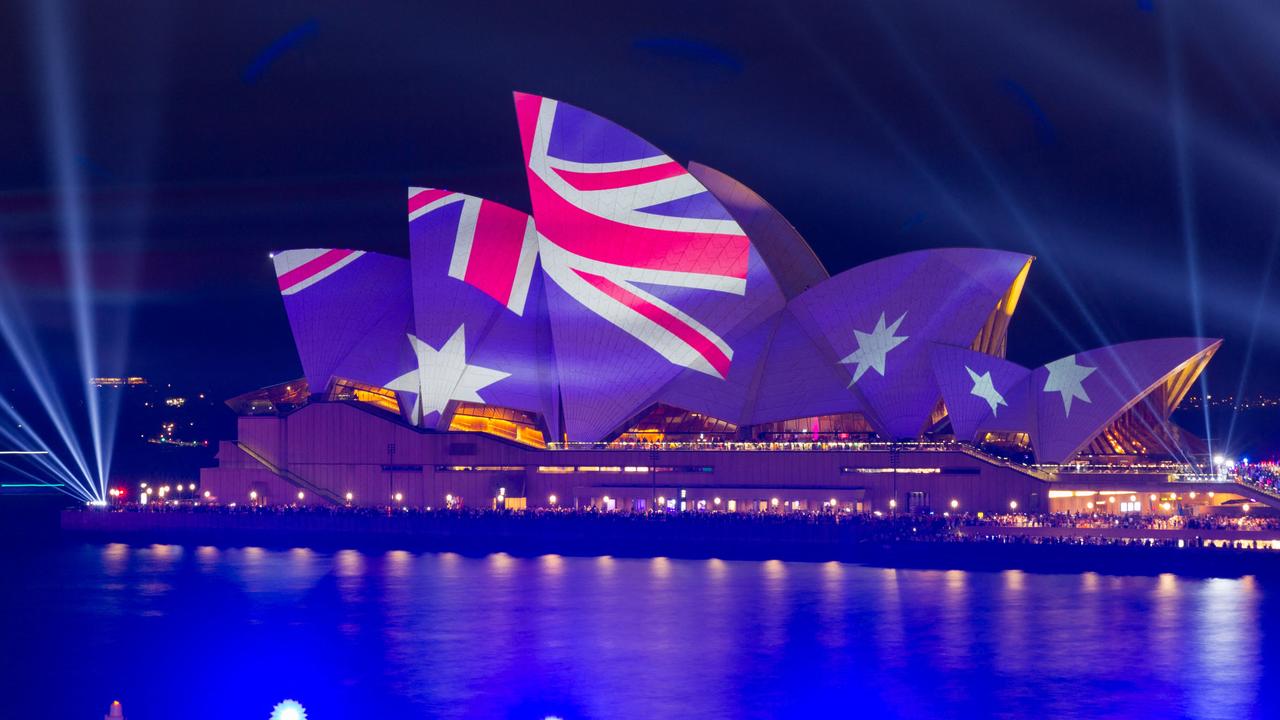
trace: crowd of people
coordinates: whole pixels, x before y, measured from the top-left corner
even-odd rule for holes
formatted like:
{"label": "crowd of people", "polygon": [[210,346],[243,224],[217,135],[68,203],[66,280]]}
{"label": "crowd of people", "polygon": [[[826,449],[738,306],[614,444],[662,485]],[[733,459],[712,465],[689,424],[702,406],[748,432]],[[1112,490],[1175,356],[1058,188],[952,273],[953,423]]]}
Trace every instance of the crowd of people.
{"label": "crowd of people", "polygon": [[[1013,513],[991,514],[955,513],[838,513],[827,511],[774,510],[759,512],[677,511],[665,510],[643,512],[605,511],[593,506],[514,510],[467,507],[442,508],[347,506],[304,504],[253,504],[225,505],[213,503],[155,504],[117,504],[110,509],[121,512],[386,517],[452,522],[491,522],[517,525],[523,522],[589,522],[602,527],[632,526],[644,523],[682,526],[709,529],[750,526],[769,533],[769,528],[808,526],[831,526],[835,532],[857,535],[860,539],[889,542],[908,540],[952,541],[973,542],[977,537],[1006,543],[1011,537],[1072,537],[1071,542],[1080,540],[1079,530],[1164,531],[1195,531],[1280,532],[1280,518],[1257,516],[1196,516],[1082,513]],[[1051,532],[1023,535],[1005,533],[1006,528],[1068,529],[1073,532],[1056,535]],[[971,532],[982,527],[996,531],[989,535]]]}
{"label": "crowd of people", "polygon": [[607,442],[547,442],[547,448],[553,450],[703,450],[766,451],[790,450],[794,451],[869,450],[878,449],[904,451],[950,451],[970,446],[951,441],[914,441],[893,443],[875,440],[862,440],[849,436],[818,436],[802,433],[794,433],[771,438],[754,440],[733,440],[715,436],[693,437],[681,440],[650,440],[642,437],[633,439],[620,439]]}
{"label": "crowd of people", "polygon": [[1248,463],[1236,465],[1232,470],[1233,476],[1240,481],[1269,494],[1280,495],[1280,463],[1270,462]]}
{"label": "crowd of people", "polygon": [[1280,531],[1280,518],[1257,515],[1232,516],[1228,515],[1145,515],[1134,513],[1115,514],[1103,513],[1046,513],[1042,514],[1008,514],[986,515],[981,518],[969,515],[959,516],[958,523],[969,526],[1003,526],[1057,528],[1163,530],[1201,529],[1254,531],[1259,530]]}

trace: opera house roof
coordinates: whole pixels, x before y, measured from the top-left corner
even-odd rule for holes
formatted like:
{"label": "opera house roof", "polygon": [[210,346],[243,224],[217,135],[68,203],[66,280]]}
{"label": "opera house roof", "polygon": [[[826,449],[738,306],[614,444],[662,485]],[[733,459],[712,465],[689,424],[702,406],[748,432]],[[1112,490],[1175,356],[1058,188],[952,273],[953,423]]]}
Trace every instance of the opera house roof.
{"label": "opera house roof", "polygon": [[517,93],[515,102],[533,215],[481,198],[441,189],[410,188],[408,259],[352,249],[292,249],[273,255],[279,286],[307,381],[314,393],[343,381],[393,394],[403,419],[423,428],[448,429],[460,403],[510,409],[535,417],[550,437],[592,441],[613,438],[655,404],[697,413],[739,427],[856,412],[881,438],[912,439],[948,423],[957,440],[973,441],[994,433],[1024,433],[1041,462],[1064,462],[1135,408],[1165,422],[1221,341],[1187,338],[1148,340],[1082,352],[1029,369],[1004,360],[1007,328],[1034,258],[994,249],[950,248],[912,252],[876,260],[831,277],[796,229],[760,196],[726,174],[694,162],[684,166],[644,140],[596,114],[549,98]]}

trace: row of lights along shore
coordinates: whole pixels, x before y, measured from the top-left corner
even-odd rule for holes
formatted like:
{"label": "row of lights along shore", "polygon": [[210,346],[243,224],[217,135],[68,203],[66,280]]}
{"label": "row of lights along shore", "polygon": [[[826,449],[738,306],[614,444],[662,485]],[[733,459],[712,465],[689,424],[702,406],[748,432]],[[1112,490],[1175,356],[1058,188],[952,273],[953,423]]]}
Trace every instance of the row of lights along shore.
{"label": "row of lights along shore", "polygon": [[[459,504],[461,499],[447,493],[445,500],[447,508],[452,508]],[[146,504],[152,491],[146,483],[142,483],[142,504]],[[164,499],[171,489],[168,485],[155,489],[160,500]],[[506,499],[505,488],[501,488],[496,499],[498,507],[502,505]],[[402,504],[405,496],[398,491],[392,497],[395,503]],[[255,502],[260,498],[257,490],[250,490],[249,495],[250,502]],[[656,501],[658,508],[668,505],[665,496],[658,496]],[[959,501],[953,498],[948,504],[952,512],[959,509]],[[824,507],[838,507],[838,499],[833,498],[824,503]],[[548,497],[549,505],[554,507],[558,505],[558,497],[553,494]],[[775,497],[770,499],[770,507],[777,509],[781,504],[779,498]],[[123,495],[123,491],[112,488],[109,493],[114,499]],[[346,492],[344,498],[349,506],[354,500],[354,493]],[[1170,502],[1166,501],[1160,504],[1160,508],[1165,511],[1169,511],[1173,508]],[[896,509],[898,504],[896,499],[889,499],[888,504],[891,511]],[[1017,500],[1010,500],[1009,505],[1010,511],[1016,511],[1018,507]],[[713,505],[717,507],[722,506],[722,498],[716,496],[713,500]],[[296,496],[298,501],[305,501],[305,491],[299,491]],[[603,505],[608,506],[611,501],[610,496],[603,496]],[[1241,506],[1241,510],[1246,513],[1250,511],[1250,505],[1246,503]],[[1149,498],[1154,504],[1158,499],[1157,494],[1151,494]],[[1189,493],[1190,499],[1196,499],[1197,493],[1193,491]],[[1095,508],[1095,503],[1091,501],[1086,504],[1089,509]],[[212,496],[205,490],[203,497],[208,499]],[[189,484],[188,489],[194,493],[195,485]],[[1136,502],[1136,496],[1130,496],[1130,502]],[[1108,502],[1115,503],[1115,497],[1110,497]],[[1215,493],[1209,492],[1208,497],[1212,498]],[[183,488],[179,484],[178,491]]]}
{"label": "row of lights along shore", "polygon": [[[461,500],[450,493],[445,495],[446,507],[453,507]],[[506,499],[505,488],[500,488],[496,500],[500,506]],[[549,505],[558,506],[558,498],[554,493],[548,496]],[[397,503],[402,503],[404,498],[403,493],[397,492],[391,498]],[[348,505],[354,501],[354,493],[346,492],[344,496],[345,501]],[[250,490],[249,499],[255,503],[260,496],[256,490]],[[770,506],[777,509],[780,505],[780,499],[774,496],[770,501]],[[948,505],[953,510],[959,509],[959,501],[953,498]],[[667,504],[665,496],[659,496],[656,500],[657,505],[661,507]],[[835,507],[840,503],[836,498],[832,498],[823,505]],[[718,496],[713,498],[713,505],[717,507],[722,505],[722,498]],[[889,508],[894,510],[897,506],[896,499],[889,499]],[[169,486],[159,488],[161,498],[169,491]],[[299,491],[296,496],[299,501],[305,500],[305,491]],[[1010,501],[1009,506],[1011,510],[1016,510],[1018,506],[1017,501]],[[611,501],[610,496],[604,496],[601,501],[607,506]],[[117,491],[113,489],[111,492],[114,498]],[[210,495],[207,490],[204,495],[207,499]],[[196,486],[192,484],[190,488],[193,492]],[[146,488],[147,483],[142,483],[142,488]],[[1152,495],[1152,501],[1156,498]]]}

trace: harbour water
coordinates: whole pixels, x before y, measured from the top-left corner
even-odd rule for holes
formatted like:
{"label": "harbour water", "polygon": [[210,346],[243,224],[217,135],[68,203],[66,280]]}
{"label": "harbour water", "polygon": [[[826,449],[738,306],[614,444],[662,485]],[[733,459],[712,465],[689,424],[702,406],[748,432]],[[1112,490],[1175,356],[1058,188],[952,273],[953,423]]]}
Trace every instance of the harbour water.
{"label": "harbour water", "polygon": [[736,562],[705,560],[484,556],[428,553],[290,550],[53,542],[45,544],[10,542],[0,552],[0,638],[3,717],[95,718],[118,697],[131,720],[266,718],[275,702],[291,697],[306,706],[309,719],[421,718],[1062,717],[1174,717],[1239,718],[1280,716],[1280,589],[1263,580],[991,572],[896,570],[835,563]]}

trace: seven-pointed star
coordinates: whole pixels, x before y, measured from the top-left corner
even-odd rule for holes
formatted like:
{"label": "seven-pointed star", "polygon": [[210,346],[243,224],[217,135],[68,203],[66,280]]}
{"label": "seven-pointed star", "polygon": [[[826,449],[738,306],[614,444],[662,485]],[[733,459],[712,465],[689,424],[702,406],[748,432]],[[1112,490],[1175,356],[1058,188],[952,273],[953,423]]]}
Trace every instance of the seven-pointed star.
{"label": "seven-pointed star", "polygon": [[994,415],[998,415],[997,405],[1008,405],[1001,394],[994,387],[990,370],[980,375],[966,365],[965,367],[974,384],[970,393],[986,401]]}
{"label": "seven-pointed star", "polygon": [[887,353],[906,340],[909,336],[894,336],[905,317],[906,311],[890,326],[886,327],[886,314],[882,311],[874,329],[868,334],[854,329],[855,338],[859,348],[841,360],[841,364],[857,363],[849,388],[853,386],[869,368],[875,369],[881,376],[885,376],[885,365]]}
{"label": "seven-pointed star", "polygon": [[465,325],[460,325],[440,349],[434,348],[412,334],[408,335],[417,360],[417,369],[397,378],[387,385],[387,389],[418,393],[413,415],[416,420],[420,406],[423,418],[434,413],[443,413],[450,400],[484,403],[477,391],[510,376],[510,373],[465,363]]}
{"label": "seven-pointed star", "polygon": [[1064,413],[1068,418],[1073,398],[1079,398],[1086,402],[1092,403],[1082,384],[1083,380],[1096,371],[1096,367],[1079,366],[1076,362],[1074,354],[1049,363],[1045,366],[1049,374],[1044,387],[1044,392],[1057,392],[1061,394],[1064,406]]}

